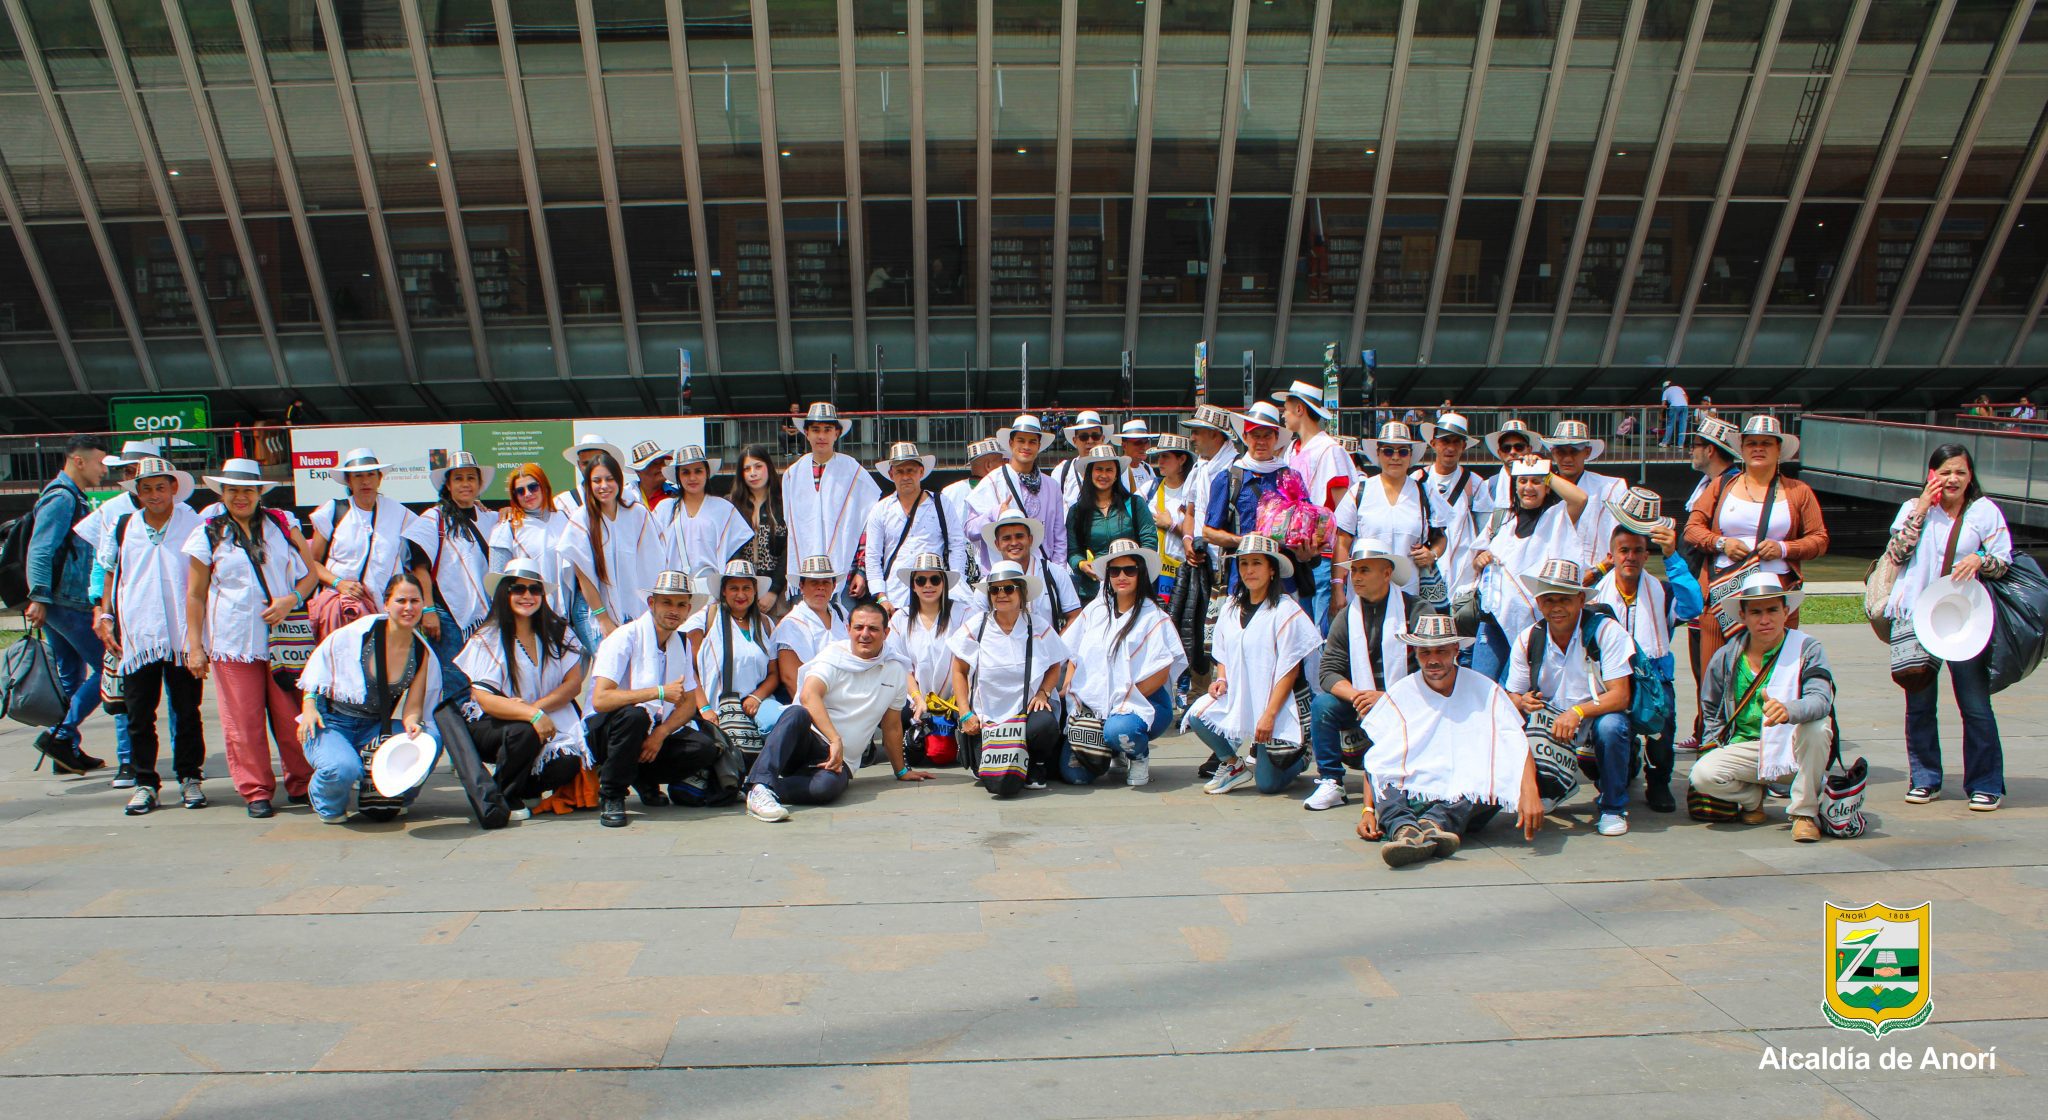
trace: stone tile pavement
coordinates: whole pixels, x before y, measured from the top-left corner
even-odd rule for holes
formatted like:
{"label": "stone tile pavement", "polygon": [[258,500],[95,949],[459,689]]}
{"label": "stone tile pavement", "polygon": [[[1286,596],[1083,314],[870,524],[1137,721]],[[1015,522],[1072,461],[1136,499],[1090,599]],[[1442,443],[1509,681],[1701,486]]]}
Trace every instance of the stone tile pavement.
{"label": "stone tile pavement", "polygon": [[[1150,788],[1056,789],[999,804],[954,773],[918,789],[863,775],[844,802],[771,828],[730,811],[644,810],[627,830],[602,830],[590,813],[479,833],[445,772],[404,822],[331,829],[296,807],[262,823],[245,818],[224,778],[210,782],[214,807],[127,819],[104,781],[33,774],[29,732],[7,725],[0,746],[0,1111],[17,1116],[923,1116],[1584,1117],[2038,1115],[2048,1057],[2048,767],[2043,761],[2043,676],[1999,697],[2012,797],[1999,814],[1969,814],[1955,797],[1919,809],[1903,806],[1902,700],[1867,629],[1821,629],[1844,683],[1844,732],[1872,765],[1872,836],[1794,847],[1785,825],[1708,827],[1638,808],[1626,839],[1596,837],[1584,791],[1529,845],[1496,828],[1452,860],[1394,872],[1351,835],[1356,810],[1305,814],[1297,797],[1202,796],[1192,777],[1201,749],[1187,736],[1161,745]],[[1822,901],[1935,903],[1933,1022],[1879,1042],[1829,1028],[1819,1011]],[[1759,1070],[1764,1049],[1996,1053],[1986,1071]],[[1943,721],[1959,791],[1959,734],[1952,710]],[[94,747],[111,758],[109,726],[96,716]],[[224,775],[214,728],[209,772]]]}

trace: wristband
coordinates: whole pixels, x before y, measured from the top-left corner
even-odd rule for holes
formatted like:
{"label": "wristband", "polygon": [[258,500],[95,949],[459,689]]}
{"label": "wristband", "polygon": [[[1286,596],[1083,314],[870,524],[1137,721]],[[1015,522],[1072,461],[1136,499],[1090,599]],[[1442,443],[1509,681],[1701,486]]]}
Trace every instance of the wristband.
{"label": "wristband", "polygon": [[977,714],[970,709],[961,711],[959,715],[959,722],[962,724],[969,721],[978,719]]}
{"label": "wristband", "polygon": [[655,700],[657,704],[666,703],[665,696],[665,685],[657,685],[655,690],[656,694]]}
{"label": "wristband", "polygon": [[306,605],[306,600],[304,595],[296,590],[294,590],[295,600],[295,609],[302,608]]}
{"label": "wristband", "polygon": [[537,709],[533,715],[527,721],[530,726],[536,726],[542,717],[546,714],[542,711]]}
{"label": "wristband", "polygon": [[593,618],[605,615],[608,609],[606,606],[600,606],[589,612]]}
{"label": "wristband", "polygon": [[911,772],[910,768],[907,765],[895,771],[895,778],[900,781],[907,774]]}
{"label": "wristband", "polygon": [[1586,717],[1586,713],[1581,705],[1574,705],[1571,710],[1583,721]]}

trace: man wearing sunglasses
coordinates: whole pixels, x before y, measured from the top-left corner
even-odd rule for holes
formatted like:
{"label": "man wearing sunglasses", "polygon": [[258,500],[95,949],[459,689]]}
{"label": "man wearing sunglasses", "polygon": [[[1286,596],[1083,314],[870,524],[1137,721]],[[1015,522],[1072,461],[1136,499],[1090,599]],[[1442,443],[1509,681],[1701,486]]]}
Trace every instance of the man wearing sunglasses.
{"label": "man wearing sunglasses", "polygon": [[[1094,410],[1084,410],[1077,414],[1075,423],[1061,429],[1067,440],[1075,450],[1076,458],[1085,454],[1091,449],[1104,443],[1107,437],[1107,429],[1099,413]],[[1059,484],[1062,500],[1062,510],[1070,508],[1079,496],[1082,472],[1078,470],[1074,459],[1070,459],[1053,468],[1049,475]]]}

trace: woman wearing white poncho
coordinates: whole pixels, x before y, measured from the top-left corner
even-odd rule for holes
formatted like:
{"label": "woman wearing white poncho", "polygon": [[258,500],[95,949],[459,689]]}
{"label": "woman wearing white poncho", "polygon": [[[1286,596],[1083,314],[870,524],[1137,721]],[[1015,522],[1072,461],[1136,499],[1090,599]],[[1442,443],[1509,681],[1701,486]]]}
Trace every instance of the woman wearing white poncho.
{"label": "woman wearing white poncho", "polygon": [[[758,574],[749,561],[736,559],[728,562],[717,577],[705,572],[703,582],[717,587],[718,600],[690,617],[681,629],[694,654],[694,665],[706,704],[717,712],[714,722],[723,726],[730,717],[721,710],[726,697],[737,698],[742,713],[763,735],[775,725],[785,707],[774,695],[783,688],[780,669],[773,655],[775,627],[759,605],[772,581]],[[758,742],[746,747],[757,751]]]}
{"label": "woman wearing white poncho", "polygon": [[678,485],[678,494],[662,500],[653,510],[653,521],[664,537],[668,568],[692,573],[706,568],[721,569],[748,544],[755,532],[730,501],[706,493],[709,477],[718,470],[721,460],[707,457],[702,446],[687,445],[678,449],[666,472]]}
{"label": "woman wearing white poncho", "polygon": [[1383,839],[1382,858],[1392,867],[1455,854],[1464,836],[1481,827],[1501,808],[1516,813],[1525,837],[1532,837],[1542,818],[1532,754],[1524,730],[1524,718],[1504,690],[1483,675],[1456,665],[1458,651],[1473,641],[1459,637],[1449,616],[1433,615],[1417,618],[1414,631],[1400,638],[1418,651],[1419,670],[1390,686],[1363,722],[1372,744],[1364,760],[1372,803],[1364,810],[1357,832],[1364,840]]}
{"label": "woman wearing white poncho", "polygon": [[583,653],[564,620],[549,604],[549,586],[538,563],[521,559],[489,577],[490,604],[487,621],[473,634],[454,662],[467,676],[472,696],[482,713],[468,725],[479,759],[495,763],[494,778],[517,821],[531,816],[524,801],[573,784],[581,770],[595,767],[576,698],[583,681]]}
{"label": "woman wearing white poncho", "polygon": [[569,512],[556,547],[570,566],[598,633],[604,636],[647,611],[646,597],[664,563],[664,542],[644,504],[621,505],[622,477],[615,463],[607,454],[601,454],[584,475],[582,503]]}
{"label": "woman wearing white poncho", "polygon": [[[1173,685],[1188,663],[1176,629],[1151,592],[1160,571],[1160,555],[1128,539],[1118,539],[1089,564],[1102,576],[1103,593],[1095,597],[1061,637],[1074,651],[1066,683],[1067,695],[1102,721],[1102,738],[1111,751],[1128,759],[1127,785],[1137,787],[1149,782],[1149,744],[1172,729]],[[1090,785],[1103,773],[1067,744],[1060,749],[1059,774],[1068,784]]]}
{"label": "woman wearing white poncho", "polygon": [[1471,667],[1499,683],[1505,676],[1512,637],[1527,629],[1536,619],[1534,599],[1519,577],[1537,571],[1547,559],[1575,559],[1582,553],[1576,525],[1589,500],[1584,490],[1553,473],[1550,463],[1531,454],[1509,464],[1511,508],[1496,510],[1485,527],[1473,563],[1478,570],[1477,593],[1480,612],[1478,641],[1472,651]]}
{"label": "woman wearing white poncho", "polygon": [[419,783],[396,800],[376,796],[367,784],[362,749],[393,733],[424,734],[434,741],[438,760],[438,732],[425,715],[439,703],[442,685],[439,663],[417,628],[425,607],[424,592],[410,572],[393,576],[384,589],[383,613],[361,618],[334,631],[315,648],[300,679],[304,697],[299,734],[315,772],[309,790],[314,810],[325,823],[341,824],[346,818],[350,794],[363,784],[359,799],[364,816],[374,820],[392,820],[418,794]]}
{"label": "woman wearing white poncho", "polygon": [[1273,539],[1254,534],[1241,537],[1234,559],[1237,588],[1223,606],[1214,628],[1215,679],[1206,696],[1195,702],[1183,724],[1209,747],[1220,763],[1203,791],[1219,795],[1255,781],[1261,793],[1281,793],[1308,765],[1308,686],[1305,675],[1321,644],[1321,633],[1294,597],[1281,591],[1282,581],[1292,575],[1293,564]]}

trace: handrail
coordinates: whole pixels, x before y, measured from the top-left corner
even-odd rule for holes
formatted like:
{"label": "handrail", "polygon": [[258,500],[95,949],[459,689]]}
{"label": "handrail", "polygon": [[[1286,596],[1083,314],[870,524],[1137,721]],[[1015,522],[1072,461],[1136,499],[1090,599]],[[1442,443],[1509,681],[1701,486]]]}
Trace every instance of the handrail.
{"label": "handrail", "polygon": [[1805,413],[1802,421],[1827,421],[1876,427],[1957,432],[2039,440],[2048,440],[2048,431],[2037,433],[2000,429],[1988,430],[1959,425],[1923,424],[1894,421],[1886,421],[1824,413]]}

